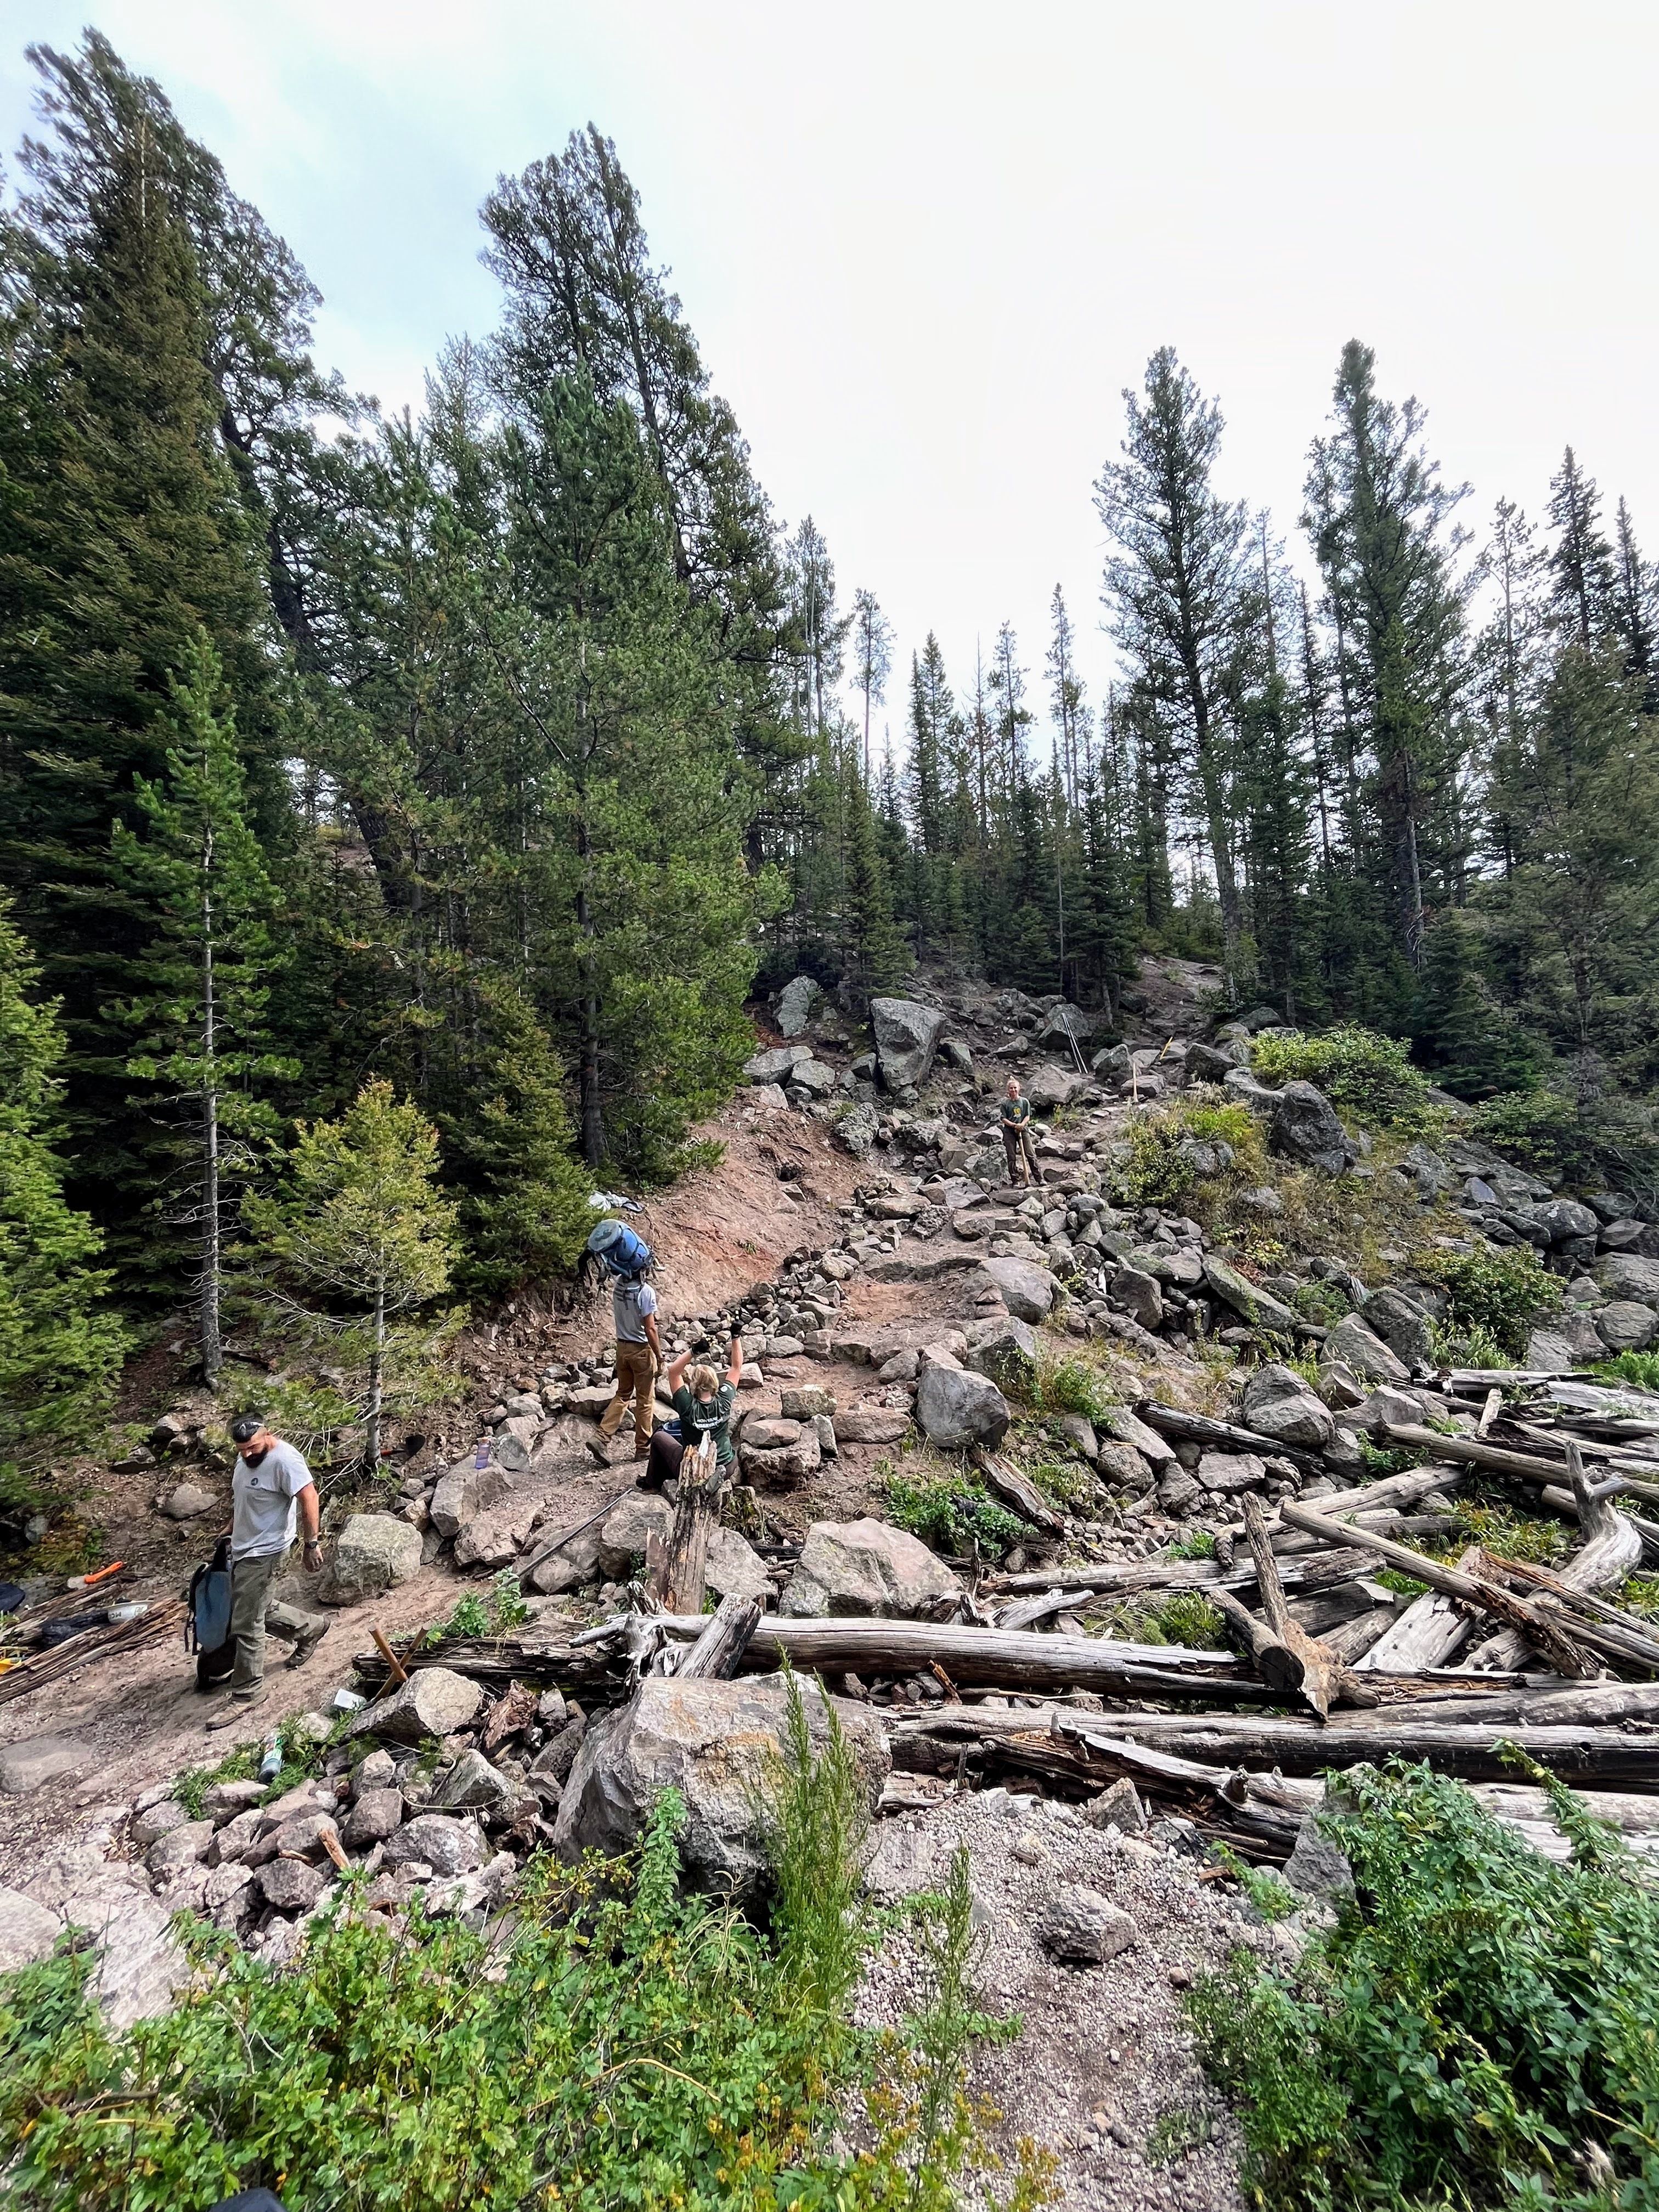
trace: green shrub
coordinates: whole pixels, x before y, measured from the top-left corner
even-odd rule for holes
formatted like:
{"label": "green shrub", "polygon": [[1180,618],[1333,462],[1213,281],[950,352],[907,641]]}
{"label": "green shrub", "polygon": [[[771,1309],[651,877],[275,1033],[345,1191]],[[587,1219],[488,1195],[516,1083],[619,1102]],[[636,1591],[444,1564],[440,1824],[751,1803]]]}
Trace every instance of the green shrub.
{"label": "green shrub", "polygon": [[1612,1382],[1627,1383],[1646,1391],[1659,1393],[1659,1352],[1625,1351],[1610,1359],[1597,1364],[1592,1370],[1597,1376]]}
{"label": "green shrub", "polygon": [[961,1553],[976,1543],[981,1552],[998,1557],[1032,1534],[1026,1524],[991,1498],[981,1481],[965,1475],[918,1480],[894,1472],[885,1481],[884,1494],[891,1522],[944,1553]]}
{"label": "green shrub", "polygon": [[447,1620],[427,1632],[429,1643],[448,1638],[483,1638],[503,1635],[529,1619],[529,1607],[519,1587],[517,1571],[510,1567],[500,1571],[493,1578],[488,1594],[472,1589],[461,1594]]}
{"label": "green shrub", "polygon": [[1172,1208],[1184,1206],[1204,1182],[1180,1148],[1188,1140],[1229,1145],[1235,1156],[1235,1174],[1259,1182],[1266,1168],[1261,1133],[1247,1108],[1242,1105],[1183,1103],[1132,1118],[1127,1128],[1129,1158],[1115,1173],[1116,1189],[1125,1204]]}
{"label": "green shrub", "polygon": [[1432,1125],[1437,1115],[1427,1097],[1427,1079],[1411,1063],[1405,1042],[1350,1023],[1310,1036],[1296,1032],[1256,1038],[1252,1044],[1252,1066],[1263,1081],[1277,1088],[1291,1080],[1306,1080],[1318,1086],[1340,1113],[1364,1125],[1418,1134]]}
{"label": "green shrub", "polygon": [[1529,1245],[1500,1249],[1479,1249],[1468,1255],[1436,1251],[1422,1262],[1422,1272],[1446,1289],[1450,1296],[1438,1324],[1447,1338],[1480,1330],[1509,1358],[1523,1356],[1529,1331],[1537,1319],[1558,1308],[1563,1293],[1559,1280],[1548,1273]]}
{"label": "green shrub", "polygon": [[1070,1355],[1043,1358],[1040,1364],[1036,1396],[1037,1407],[1043,1412],[1078,1413],[1096,1423],[1118,1401],[1099,1369],[1081,1357]]}
{"label": "green shrub", "polygon": [[1535,1770],[1574,1854],[1565,1865],[1547,1859],[1482,1808],[1462,1785],[1419,1768],[1358,1769],[1343,1777],[1348,1811],[1325,1814],[1321,1825],[1352,1862],[1358,1891],[1329,1932],[1313,1937],[1294,1979],[1268,1970],[1244,1951],[1196,1986],[1186,2004],[1206,2068],[1238,2106],[1245,2136],[1244,2192],[1269,2212],[1376,2212],[1376,2207],[1462,2207],[1471,2212],[1652,2206],[1659,2190],[1659,1894],[1613,1832],[1590,1819],[1571,1792]]}
{"label": "green shrub", "polygon": [[1487,1553],[1524,1563],[1552,1566],[1565,1559],[1571,1547],[1571,1537],[1561,1522],[1518,1516],[1507,1505],[1462,1498],[1453,1501],[1452,1514],[1457,1526],[1457,1543],[1446,1547],[1449,1551],[1470,1543],[1479,1544]]}
{"label": "green shrub", "polygon": [[1479,1107],[1470,1127],[1474,1135],[1554,1186],[1568,1183],[1588,1188],[1616,1188],[1650,1198],[1659,1194],[1659,1141],[1648,1109],[1620,1098],[1604,1098],[1582,1109],[1576,1100],[1553,1090],[1509,1093]]}

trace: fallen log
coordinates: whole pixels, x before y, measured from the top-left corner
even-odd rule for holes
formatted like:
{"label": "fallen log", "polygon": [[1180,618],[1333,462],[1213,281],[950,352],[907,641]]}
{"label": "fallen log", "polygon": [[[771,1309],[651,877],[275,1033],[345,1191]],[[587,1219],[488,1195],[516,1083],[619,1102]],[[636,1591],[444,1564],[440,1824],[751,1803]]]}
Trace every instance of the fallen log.
{"label": "fallen log", "polygon": [[[1260,1589],[1255,1565],[1223,1570],[1215,1561],[1170,1562],[1163,1573],[1151,1562],[1143,1568],[1103,1569],[1084,1583],[1081,1571],[1057,1570],[1050,1577],[1020,1576],[1014,1580],[1036,1583],[1039,1594],[1017,1601],[998,1614],[998,1627],[1024,1626],[1065,1609],[1120,1601],[1133,1595],[1196,1591],[1214,1600],[1218,1591],[1229,1591],[1246,1601]],[[1365,1571],[1369,1555],[1358,1550],[1316,1550],[1281,1566],[1284,1587],[1305,1595],[1350,1582]],[[1177,1578],[1171,1578],[1167,1569],[1183,1569]]]}
{"label": "fallen log", "polygon": [[[1461,1436],[1451,1436],[1414,1425],[1384,1425],[1381,1432],[1389,1443],[1433,1452],[1437,1459],[1465,1464],[1543,1485],[1559,1483],[1564,1468],[1561,1462],[1534,1452],[1521,1452]],[[1617,1478],[1619,1488],[1650,1503],[1659,1503],[1659,1485],[1622,1474]]]}
{"label": "fallen log", "polygon": [[1391,1540],[1328,1519],[1307,1507],[1285,1500],[1280,1513],[1290,1524],[1334,1544],[1354,1544],[1369,1550],[1431,1588],[1468,1602],[1505,1626],[1516,1628],[1550,1657],[1563,1673],[1581,1676],[1589,1669],[1580,1647],[1584,1645],[1607,1657],[1659,1670],[1659,1642],[1600,1623],[1574,1621],[1571,1635],[1565,1633],[1559,1617],[1511,1595],[1488,1580],[1453,1570]]}
{"label": "fallen log", "polygon": [[[1468,1639],[1474,1625],[1460,1601],[1448,1594],[1432,1589],[1413,1600],[1381,1638],[1356,1663],[1358,1671],[1385,1673],[1412,1672],[1424,1667],[1443,1666]],[[1479,1546],[1467,1547],[1456,1564],[1458,1571],[1468,1573],[1483,1558]]]}
{"label": "fallen log", "polygon": [[728,1680],[735,1674],[763,1613],[759,1601],[734,1594],[723,1597],[698,1639],[681,1656],[674,1670],[675,1679]]}
{"label": "fallen log", "polygon": [[1082,1637],[861,1618],[800,1620],[765,1615],[749,1645],[748,1665],[777,1665],[786,1656],[798,1669],[830,1674],[853,1672],[863,1678],[921,1674],[938,1664],[956,1685],[1040,1690],[1081,1687],[1119,1695],[1132,1682],[1156,1696],[1211,1698],[1222,1704],[1261,1698],[1261,1686],[1244,1678],[1238,1659],[1229,1651],[1191,1651],[1177,1646],[1143,1645]]}
{"label": "fallen log", "polygon": [[1139,1419],[1164,1436],[1236,1452],[1248,1452],[1259,1456],[1283,1458],[1306,1473],[1324,1474],[1325,1463],[1322,1454],[1286,1445],[1241,1426],[1147,1400],[1138,1402],[1135,1411]]}
{"label": "fallen log", "polygon": [[1262,1613],[1260,1622],[1226,1592],[1217,1594],[1228,1618],[1243,1634],[1262,1683],[1279,1695],[1300,1698],[1322,1719],[1326,1717],[1340,1676],[1340,1667],[1291,1615],[1259,1501],[1247,1495],[1243,1506],[1245,1528],[1255,1567]]}
{"label": "fallen log", "polygon": [[1562,1779],[1594,1781],[1646,1794],[1659,1795],[1659,1740],[1634,1736],[1621,1728],[1539,1725],[1495,1719],[1478,1723],[1447,1723],[1390,1715],[1391,1725],[1366,1727],[1344,1720],[1324,1723],[1289,1717],[1136,1713],[1113,1716],[1111,1726],[1121,1736],[1202,1763],[1237,1765],[1304,1775],[1392,1758],[1427,1764],[1435,1771],[1467,1780],[1498,1781],[1514,1777],[1501,1747],[1511,1743]]}
{"label": "fallen log", "polygon": [[1400,1607],[1396,1604],[1378,1604],[1352,1621],[1324,1633],[1319,1639],[1334,1659],[1351,1668],[1385,1635],[1399,1617]]}
{"label": "fallen log", "polygon": [[1036,1486],[1022,1474],[977,1444],[970,1449],[969,1459],[983,1476],[988,1487],[1019,1516],[1043,1533],[1058,1534],[1064,1532],[1064,1518],[1054,1511]]}
{"label": "fallen log", "polygon": [[[1578,1444],[1569,1440],[1565,1446],[1566,1464],[1584,1543],[1557,1575],[1541,1577],[1546,1585],[1536,1602],[1540,1613],[1561,1613],[1573,1595],[1590,1595],[1621,1586],[1641,1560],[1644,1542],[1638,1530],[1588,1483]],[[1528,1646],[1524,1634],[1512,1627],[1487,1640],[1471,1656],[1471,1665],[1478,1668],[1510,1668],[1522,1663]],[[1632,1638],[1634,1662],[1640,1665],[1642,1648],[1652,1647],[1659,1667],[1659,1646],[1632,1623],[1615,1614],[1613,1622],[1598,1621],[1597,1627]],[[1573,1634],[1582,1632],[1583,1620],[1575,1620]]]}

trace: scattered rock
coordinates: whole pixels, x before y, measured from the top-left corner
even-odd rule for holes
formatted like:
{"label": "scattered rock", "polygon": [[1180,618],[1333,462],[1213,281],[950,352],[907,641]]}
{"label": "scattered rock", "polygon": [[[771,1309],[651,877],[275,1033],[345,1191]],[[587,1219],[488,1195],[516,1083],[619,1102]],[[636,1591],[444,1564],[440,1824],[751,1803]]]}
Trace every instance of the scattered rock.
{"label": "scattered rock", "polygon": [[49,1957],[64,1927],[58,1916],[22,1893],[0,1884],[0,1972],[10,1972]]}
{"label": "scattered rock", "polygon": [[173,1831],[185,1825],[188,1816],[183,1805],[174,1799],[164,1798],[158,1803],[134,1815],[129,1826],[129,1837],[134,1847],[141,1852],[145,1851]]}
{"label": "scattered rock", "polygon": [[1275,1100],[1269,1128],[1269,1149],[1281,1156],[1333,1175],[1341,1175],[1347,1163],[1346,1139],[1340,1122],[1328,1099],[1313,1084],[1297,1079],[1286,1085]]}
{"label": "scattered rock", "polygon": [[428,1865],[435,1875],[450,1876],[472,1871],[483,1864],[489,1851],[477,1820],[435,1812],[422,1813],[409,1820],[386,1841],[384,1863],[392,1867],[418,1863]]}
{"label": "scattered rock", "polygon": [[346,1741],[367,1734],[403,1744],[417,1745],[428,1737],[441,1738],[468,1726],[475,1717],[484,1696],[482,1685],[443,1667],[426,1667],[413,1671],[408,1681],[355,1716],[344,1732]]}
{"label": "scattered rock", "polygon": [[1012,1316],[975,1329],[963,1363],[969,1368],[993,1381],[1007,1397],[1029,1404],[1036,1393],[1038,1376],[1038,1349],[1036,1337],[1029,1323]]}
{"label": "scattered rock", "polygon": [[1133,1266],[1121,1266],[1111,1278],[1111,1296],[1143,1328],[1154,1334],[1162,1327],[1165,1311],[1160,1285],[1155,1277]]}
{"label": "scattered rock", "polygon": [[1149,1823],[1133,1782],[1128,1776],[1123,1776],[1097,1796],[1088,1801],[1084,1808],[1084,1820],[1091,1826],[1103,1830],[1115,1825],[1123,1835],[1143,1835]]}
{"label": "scattered rock", "polygon": [[910,1427],[910,1414],[897,1408],[865,1407],[836,1414],[832,1424],[837,1444],[848,1443],[883,1444],[898,1441]]}
{"label": "scattered rock", "polygon": [[1651,1343],[1659,1318],[1651,1308],[1626,1300],[1613,1300],[1596,1310],[1594,1322],[1607,1350],[1615,1354],[1620,1352],[1643,1350]]}
{"label": "scattered rock", "polygon": [[1059,1280],[1046,1268],[1013,1257],[992,1257],[981,1263],[1003,1298],[1010,1314],[1028,1323],[1039,1323],[1047,1318],[1060,1290]]}
{"label": "scattered rock", "polygon": [[1293,1447],[1322,1451],[1335,1431],[1335,1417],[1295,1371],[1283,1365],[1267,1364],[1258,1369],[1247,1379],[1243,1399],[1243,1425],[1258,1434]]}
{"label": "scattered rock", "polygon": [[267,1904],[276,1910],[291,1912],[307,1911],[318,1903],[333,1879],[331,1866],[314,1865],[304,1860],[277,1857],[258,1869],[253,1878]]}
{"label": "scattered rock", "polygon": [[506,1472],[494,1462],[477,1468],[475,1455],[454,1463],[440,1480],[428,1502],[431,1524],[442,1537],[453,1538],[462,1525],[507,1494],[509,1486]]}
{"label": "scattered rock", "polygon": [[1387,1286],[1367,1296],[1361,1310],[1364,1325],[1378,1336],[1409,1370],[1419,1370],[1433,1367],[1434,1358],[1426,1316],[1421,1308],[1399,1289]]}
{"label": "scattered rock", "polygon": [[441,1780],[430,1802],[434,1810],[483,1810],[507,1805],[520,1794],[518,1785],[474,1747],[463,1751],[448,1773]]}
{"label": "scattered rock", "polygon": [[781,1413],[785,1419],[799,1422],[806,1420],[821,1414],[834,1416],[836,1412],[836,1399],[832,1392],[817,1383],[785,1388],[781,1394]]}
{"label": "scattered rock", "polygon": [[1064,1962],[1092,1965],[1108,1961],[1139,1943],[1139,1929],[1131,1916],[1092,1890],[1076,1883],[1059,1886],[1042,1911],[1035,1929],[1039,1942],[1052,1956]]}
{"label": "scattered rock", "polygon": [[214,1510],[216,1503],[213,1496],[197,1485],[185,1480],[175,1487],[160,1509],[167,1518],[180,1522],[194,1518]]}
{"label": "scattered rock", "polygon": [[788,1081],[797,1066],[811,1061],[814,1057],[811,1048],[804,1046],[788,1045],[763,1051],[753,1056],[744,1066],[744,1073],[751,1085],[760,1086],[780,1085]]}
{"label": "scattered rock", "polygon": [[630,1575],[646,1551],[647,1540],[653,1532],[665,1538],[672,1522],[672,1509],[659,1493],[637,1491],[623,1497],[606,1517],[600,1528],[597,1562],[600,1573],[618,1581]]}
{"label": "scattered rock", "polygon": [[1310,1814],[1299,1823],[1294,1846],[1282,1872],[1287,1886],[1304,1894],[1328,1900],[1352,1895],[1355,1886],[1352,1865],[1343,1852],[1320,1831],[1315,1817]]}
{"label": "scattered rock", "polygon": [[932,1365],[920,1378],[915,1403],[916,1420],[931,1442],[945,1450],[963,1450],[976,1443],[994,1450],[1006,1432],[1012,1415],[1007,1402],[996,1383],[983,1374]]}
{"label": "scattered rock", "polygon": [[153,1876],[164,1880],[186,1867],[194,1865],[203,1857],[215,1833],[215,1824],[209,1819],[179,1823],[152,1844],[145,1856],[146,1868]]}
{"label": "scattered rock", "polygon": [[401,1792],[393,1786],[361,1788],[340,1829],[341,1840],[349,1850],[364,1850],[392,1835],[403,1823],[404,1804]]}
{"label": "scattered rock", "polygon": [[877,1139],[880,1125],[878,1117],[872,1105],[861,1103],[854,1105],[841,1117],[836,1127],[836,1137],[844,1149],[856,1159],[866,1159]]}
{"label": "scattered rock", "polygon": [[1285,1336],[1293,1335],[1298,1325],[1298,1316],[1286,1304],[1253,1283],[1213,1254],[1205,1254],[1203,1260],[1204,1279],[1212,1292],[1251,1327]]}
{"label": "scattered rock", "polygon": [[1410,1381],[1410,1370],[1358,1316],[1348,1315],[1328,1331],[1322,1348],[1323,1362],[1340,1361],[1358,1377],[1369,1382],[1402,1385]]}
{"label": "scattered rock", "polygon": [[422,1532],[400,1517],[386,1512],[355,1514],[345,1523],[318,1594],[321,1602],[349,1606],[412,1580],[421,1569],[422,1550]]}

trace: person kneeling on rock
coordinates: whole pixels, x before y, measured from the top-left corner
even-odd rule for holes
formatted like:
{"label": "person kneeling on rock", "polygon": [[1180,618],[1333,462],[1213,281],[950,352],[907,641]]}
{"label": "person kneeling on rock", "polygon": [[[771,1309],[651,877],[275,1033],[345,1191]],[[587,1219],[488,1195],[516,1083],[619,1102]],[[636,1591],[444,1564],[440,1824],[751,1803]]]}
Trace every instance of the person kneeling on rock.
{"label": "person kneeling on rock", "polygon": [[720,1480],[729,1478],[736,1462],[730,1431],[731,1415],[744,1365],[740,1330],[734,1326],[731,1340],[728,1367],[723,1382],[712,1366],[694,1363],[695,1354],[690,1350],[676,1358],[667,1370],[667,1382],[680,1432],[678,1440],[665,1429],[659,1429],[652,1438],[649,1460],[642,1480],[645,1486],[659,1487],[678,1473],[684,1453],[698,1451],[706,1442],[712,1441]]}
{"label": "person kneeling on rock", "polygon": [[1024,1185],[1033,1181],[1041,1185],[1044,1180],[1035,1154],[1031,1135],[1032,1113],[1031,1103],[1022,1097],[1019,1079],[1011,1076],[1006,1084],[1006,1095],[1000,1107],[1000,1122],[1009,1182]]}

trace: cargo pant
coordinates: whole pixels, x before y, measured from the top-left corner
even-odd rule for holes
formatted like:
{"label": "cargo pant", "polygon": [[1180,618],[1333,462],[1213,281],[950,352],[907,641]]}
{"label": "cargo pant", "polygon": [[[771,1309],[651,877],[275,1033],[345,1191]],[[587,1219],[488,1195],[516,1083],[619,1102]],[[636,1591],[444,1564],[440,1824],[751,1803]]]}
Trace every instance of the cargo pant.
{"label": "cargo pant", "polygon": [[1034,1151],[1030,1122],[1018,1127],[1003,1123],[1002,1132],[1009,1182],[1032,1181],[1040,1184],[1043,1180]]}
{"label": "cargo pant", "polygon": [[635,1451],[644,1451],[651,1441],[654,1404],[655,1361],[650,1344],[622,1341],[617,1345],[615,1393],[600,1421],[599,1434],[606,1441],[617,1434],[625,1419],[630,1395],[634,1399]]}
{"label": "cargo pant", "polygon": [[266,1632],[294,1643],[327,1625],[322,1618],[270,1595],[272,1587],[289,1556],[286,1552],[233,1560],[230,1633],[235,1645],[235,1662],[231,1680],[232,1693],[237,1697],[251,1698],[263,1686]]}

